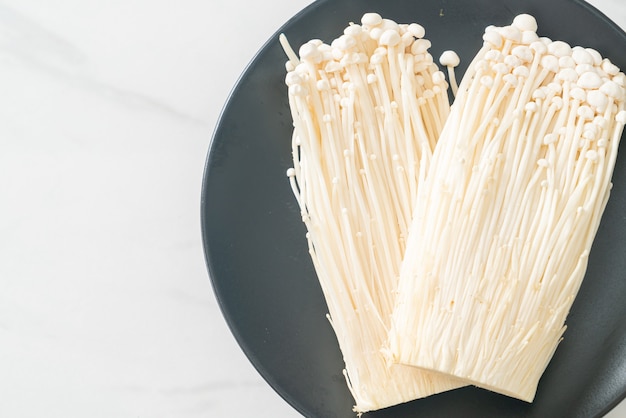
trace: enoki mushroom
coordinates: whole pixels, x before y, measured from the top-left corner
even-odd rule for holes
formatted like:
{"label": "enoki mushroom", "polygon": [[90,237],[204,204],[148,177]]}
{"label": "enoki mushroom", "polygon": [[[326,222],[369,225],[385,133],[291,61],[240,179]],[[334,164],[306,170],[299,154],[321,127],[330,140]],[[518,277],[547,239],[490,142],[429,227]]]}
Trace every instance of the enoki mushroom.
{"label": "enoki mushroom", "polygon": [[483,45],[460,83],[455,103],[438,142],[425,179],[420,184],[401,271],[388,352],[393,361],[459,378],[468,383],[530,402],[534,399],[537,384],[565,331],[565,320],[583,279],[591,246],[609,195],[618,146],[626,122],[624,73],[596,51],[537,36],[537,21],[528,15],[519,15],[510,26],[486,28]]}
{"label": "enoki mushroom", "polygon": [[457,387],[459,382],[410,367],[389,365],[380,350],[388,334],[401,261],[403,257],[408,229],[415,206],[415,198],[428,168],[434,146],[449,113],[446,77],[437,67],[428,51],[431,45],[419,23],[399,24],[373,13],[363,15],[361,24],[351,24],[330,45],[316,39],[304,44],[296,55],[282,35],[280,40],[288,56],[286,81],[294,126],[292,143],[294,164],[287,172],[305,224],[311,257],[329,309],[329,319],[336,334],[344,359],[347,384],[356,402],[355,411],[361,413],[405,402]]}

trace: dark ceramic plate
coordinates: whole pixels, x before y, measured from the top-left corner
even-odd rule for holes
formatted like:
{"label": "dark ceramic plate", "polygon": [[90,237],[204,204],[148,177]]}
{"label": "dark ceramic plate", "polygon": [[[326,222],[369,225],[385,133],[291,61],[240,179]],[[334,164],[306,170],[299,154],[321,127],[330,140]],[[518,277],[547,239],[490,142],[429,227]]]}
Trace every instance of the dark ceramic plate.
{"label": "dark ceramic plate", "polygon": [[[261,375],[291,405],[306,417],[354,417],[351,397],[341,372],[343,365],[335,336],[325,317],[327,309],[307,251],[304,226],[284,172],[292,165],[290,146],[292,125],[283,81],[285,56],[275,36],[260,50],[235,87],[216,128],[207,161],[202,192],[201,212],[206,259],[213,286],[224,316],[240,346]],[[591,254],[587,276],[567,321],[569,329],[541,380],[533,405],[471,387],[460,389],[363,415],[367,418],[440,417],[591,417],[605,414],[626,396],[626,157],[619,157],[614,177],[614,189]],[[294,48],[315,37],[328,42],[338,36],[349,21],[358,21],[364,12],[374,11],[402,23],[418,22],[424,26],[433,45],[430,53],[437,58],[444,49],[455,49],[462,59],[459,76],[480,46],[483,30],[488,24],[507,25],[521,12],[536,16],[540,35],[597,49],[621,68],[626,70],[626,34],[602,14],[581,0],[329,0],[315,2],[278,29],[286,34]]]}

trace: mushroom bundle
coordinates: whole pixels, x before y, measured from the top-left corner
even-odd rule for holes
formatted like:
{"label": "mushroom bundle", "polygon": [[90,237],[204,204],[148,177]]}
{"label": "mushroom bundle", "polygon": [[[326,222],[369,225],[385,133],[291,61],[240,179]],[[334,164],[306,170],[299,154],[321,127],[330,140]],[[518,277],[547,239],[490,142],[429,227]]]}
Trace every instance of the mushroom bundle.
{"label": "mushroom bundle", "polygon": [[511,26],[486,28],[483,45],[462,80],[452,110],[435,149],[427,177],[418,190],[416,211],[412,222],[401,273],[387,352],[394,361],[461,378],[468,383],[530,402],[534,397],[538,382],[564,333],[565,320],[583,279],[591,246],[611,190],[611,178],[626,117],[624,73],[596,51],[537,36],[537,22],[529,15],[516,16]]}
{"label": "mushroom bundle", "polygon": [[361,24],[350,24],[330,45],[315,39],[299,47],[299,57],[292,51],[284,36],[280,39],[288,56],[286,81],[294,128],[292,141],[294,165],[287,173],[306,225],[309,249],[329,310],[329,317],[344,358],[347,384],[356,402],[355,411],[359,413],[379,409],[454,388],[461,383],[407,366],[390,366],[380,350],[388,334],[400,266],[404,253],[407,232],[414,209],[414,198],[450,109],[445,76],[433,62],[423,27],[416,23],[400,25],[375,13],[363,15]]}

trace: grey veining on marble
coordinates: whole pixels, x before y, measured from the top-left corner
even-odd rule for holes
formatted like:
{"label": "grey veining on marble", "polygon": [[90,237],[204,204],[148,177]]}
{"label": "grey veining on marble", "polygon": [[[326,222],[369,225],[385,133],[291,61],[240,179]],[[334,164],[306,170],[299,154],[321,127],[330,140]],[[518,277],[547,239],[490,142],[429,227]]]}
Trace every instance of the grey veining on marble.
{"label": "grey veining on marble", "polygon": [[[221,109],[240,73],[271,34],[310,1],[279,0],[236,2],[222,0],[174,2],[162,0],[87,2],[76,0],[6,0],[0,6],[0,417],[40,418],[273,417],[295,417],[299,415],[262,380],[239,349],[216,305],[204,263],[200,238],[199,205],[202,172],[211,134]],[[626,11],[621,0],[593,0],[594,4],[626,28]],[[608,415],[612,418],[626,417],[624,404]]]}

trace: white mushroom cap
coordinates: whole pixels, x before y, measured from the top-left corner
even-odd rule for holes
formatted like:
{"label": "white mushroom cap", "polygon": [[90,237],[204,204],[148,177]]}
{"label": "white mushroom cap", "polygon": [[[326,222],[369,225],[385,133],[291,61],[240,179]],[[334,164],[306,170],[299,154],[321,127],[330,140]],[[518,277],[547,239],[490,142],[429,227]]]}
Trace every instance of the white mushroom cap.
{"label": "white mushroom cap", "polygon": [[443,52],[439,60],[441,65],[443,66],[450,67],[455,67],[459,65],[460,63],[460,59],[458,55],[453,51],[452,50],[448,50]]}
{"label": "white mushroom cap", "polygon": [[523,31],[527,31],[536,32],[538,27],[536,20],[532,15],[526,14],[521,14],[516,16],[513,20],[513,26],[514,26]]}
{"label": "white mushroom cap", "polygon": [[396,30],[390,29],[386,29],[381,35],[379,39],[379,44],[387,46],[394,46],[400,43],[401,39],[401,37],[398,31]]}
{"label": "white mushroom cap", "polygon": [[568,43],[561,41],[555,41],[548,45],[548,51],[555,56],[561,58],[559,57],[572,56],[572,49]]}
{"label": "white mushroom cap", "polygon": [[423,38],[425,35],[425,31],[424,27],[416,23],[412,23],[408,25],[407,31],[410,33],[415,37],[419,39]]}
{"label": "white mushroom cap", "polygon": [[374,27],[380,25],[383,21],[383,19],[381,15],[377,13],[366,13],[362,16],[361,21],[361,23],[365,26]]}
{"label": "white mushroom cap", "polygon": [[496,49],[501,47],[503,42],[502,36],[497,32],[495,31],[486,31],[483,35],[483,40],[484,42],[492,45]]}
{"label": "white mushroom cap", "polygon": [[426,53],[431,46],[431,42],[429,40],[425,39],[418,39],[412,44],[411,49],[411,53],[415,55],[424,54]]}

